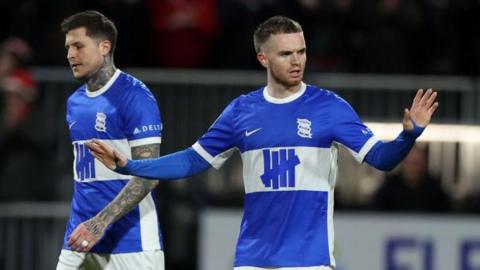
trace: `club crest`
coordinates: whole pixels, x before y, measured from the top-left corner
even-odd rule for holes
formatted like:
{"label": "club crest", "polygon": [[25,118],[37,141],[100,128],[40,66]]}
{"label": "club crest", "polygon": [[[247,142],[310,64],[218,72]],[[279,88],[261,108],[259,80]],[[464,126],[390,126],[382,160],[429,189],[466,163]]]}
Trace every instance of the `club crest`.
{"label": "club crest", "polygon": [[311,139],[312,138],[312,134],[311,121],[307,119],[303,119],[297,118],[297,129],[298,127],[297,135],[303,138],[307,138]]}
{"label": "club crest", "polygon": [[97,112],[96,117],[95,125],[95,129],[100,132],[106,132],[106,119],[107,119],[106,115],[102,112]]}

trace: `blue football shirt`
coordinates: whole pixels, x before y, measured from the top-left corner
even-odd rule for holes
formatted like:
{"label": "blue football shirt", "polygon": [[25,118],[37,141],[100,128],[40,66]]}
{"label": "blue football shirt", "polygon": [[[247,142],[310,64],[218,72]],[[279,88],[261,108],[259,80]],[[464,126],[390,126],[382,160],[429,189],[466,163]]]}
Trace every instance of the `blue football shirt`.
{"label": "blue football shirt", "polygon": [[[74,190],[71,208],[71,213],[66,230],[63,248],[68,249],[67,241],[68,237],[79,224],[93,217],[114,199],[131,178],[111,171],[93,157],[84,143],[95,137],[113,146],[131,159],[131,147],[161,142],[162,125],[158,106],[154,97],[147,87],[139,80],[117,69],[106,85],[97,91],[91,93],[84,84],[70,96],[67,102],[67,112],[66,119],[69,126],[74,155]],[[162,237],[153,195],[149,194],[133,210],[113,224],[108,228],[104,237],[93,247],[92,252],[99,253],[123,253],[162,249]]]}
{"label": "blue football shirt", "polygon": [[372,133],[362,122],[348,103],[330,91],[302,84],[300,91],[288,98],[278,99],[270,96],[265,87],[235,99],[224,111],[207,132],[192,147],[215,168],[219,168],[228,157],[236,150],[240,152],[243,163],[243,176],[246,195],[244,203],[244,213],[236,250],[235,267],[245,266],[264,267],[296,267],[335,266],[333,254],[333,199],[337,168],[337,146],[341,144],[349,149],[360,163],[377,140]]}

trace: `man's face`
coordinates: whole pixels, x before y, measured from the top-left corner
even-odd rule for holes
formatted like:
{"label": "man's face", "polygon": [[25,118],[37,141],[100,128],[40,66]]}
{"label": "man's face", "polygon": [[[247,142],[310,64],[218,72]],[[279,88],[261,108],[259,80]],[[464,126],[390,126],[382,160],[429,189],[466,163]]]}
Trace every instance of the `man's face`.
{"label": "man's face", "polygon": [[110,42],[106,40],[101,42],[86,35],[86,28],[81,27],[68,31],[66,35],[65,46],[67,50],[67,59],[73,72],[73,74],[76,79],[85,80],[95,73],[102,65],[105,57],[109,51],[104,44]]}
{"label": "man's face", "polygon": [[266,67],[272,78],[277,82],[287,87],[291,87],[300,84],[303,78],[304,70],[306,62],[306,47],[303,32],[298,33],[282,34],[271,35],[269,39],[262,45],[261,50],[258,54],[257,57],[263,66]]}

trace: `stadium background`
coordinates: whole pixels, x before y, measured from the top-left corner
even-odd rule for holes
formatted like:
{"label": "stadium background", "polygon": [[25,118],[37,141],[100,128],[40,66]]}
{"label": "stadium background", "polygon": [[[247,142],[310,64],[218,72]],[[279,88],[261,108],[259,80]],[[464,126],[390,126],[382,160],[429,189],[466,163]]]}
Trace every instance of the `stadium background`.
{"label": "stadium background", "polygon": [[[380,210],[373,198],[384,182],[385,175],[365,165],[357,165],[344,150],[340,157],[340,174],[337,180],[336,211],[339,269],[480,269],[480,219],[476,216],[480,210],[480,172],[477,165],[480,134],[476,127],[480,121],[478,72],[480,68],[479,2],[472,0],[284,0],[144,0],[62,1],[4,0],[0,2],[0,43],[13,36],[22,38],[32,46],[33,56],[30,62],[39,91],[32,112],[12,137],[0,136],[2,154],[0,168],[0,269],[53,269],[60,248],[72,192],[72,152],[64,119],[66,98],[80,84],[73,80],[65,59],[64,37],[59,30],[59,24],[64,17],[83,9],[97,9],[113,19],[120,31],[115,58],[116,66],[145,80],[158,99],[164,123],[162,155],[190,146],[208,127],[231,99],[263,85],[267,79],[255,59],[251,35],[255,26],[269,16],[283,14],[298,20],[305,28],[308,50],[307,82],[334,90],[349,101],[365,121],[376,124],[379,133],[394,136],[400,129],[401,114],[418,88],[433,87],[440,92],[440,107],[433,119],[437,132],[424,137],[428,144],[428,170],[438,181],[447,198],[438,202],[440,209],[418,209],[407,201],[403,210]],[[235,237],[243,191],[238,155],[218,171],[211,170],[188,180],[162,184],[158,192],[166,249],[167,269],[223,270],[220,262],[231,260],[233,245],[229,241]],[[381,123],[395,123],[386,129]],[[360,264],[359,259],[371,264]]]}

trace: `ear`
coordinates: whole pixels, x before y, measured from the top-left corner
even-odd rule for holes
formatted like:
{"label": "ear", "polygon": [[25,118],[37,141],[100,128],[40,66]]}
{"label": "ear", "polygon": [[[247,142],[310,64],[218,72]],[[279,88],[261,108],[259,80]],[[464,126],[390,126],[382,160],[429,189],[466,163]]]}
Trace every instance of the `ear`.
{"label": "ear", "polygon": [[112,48],[112,45],[110,41],[109,40],[105,40],[101,42],[100,41],[99,47],[100,45],[101,54],[104,56],[108,55],[110,52]]}
{"label": "ear", "polygon": [[257,59],[264,68],[268,68],[269,63],[268,59],[265,54],[264,52],[260,52],[258,53],[257,54]]}

